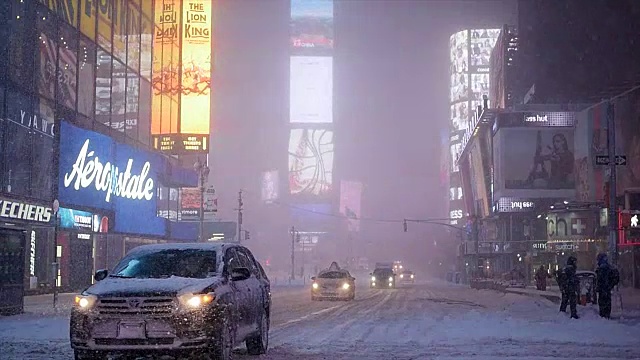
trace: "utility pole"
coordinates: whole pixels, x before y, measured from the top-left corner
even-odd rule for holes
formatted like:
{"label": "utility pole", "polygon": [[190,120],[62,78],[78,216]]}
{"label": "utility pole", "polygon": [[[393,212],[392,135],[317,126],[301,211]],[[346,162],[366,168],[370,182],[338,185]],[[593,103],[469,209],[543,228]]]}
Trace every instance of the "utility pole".
{"label": "utility pole", "polygon": [[290,273],[291,280],[295,280],[295,241],[297,232],[294,226],[292,226],[290,230],[291,236],[291,275]]}
{"label": "utility pole", "polygon": [[613,103],[609,101],[607,104],[607,120],[608,150],[610,175],[609,180],[609,232],[609,250],[611,259],[614,266],[617,266],[618,260],[618,212],[616,199],[617,197],[616,148],[615,123],[615,115]]}
{"label": "utility pole", "polygon": [[242,195],[243,191],[241,189],[238,193],[238,207],[237,209],[238,213],[237,218],[238,228],[237,232],[238,236],[238,242],[239,244],[242,240],[242,230],[243,212],[242,214],[243,206],[243,202]]}

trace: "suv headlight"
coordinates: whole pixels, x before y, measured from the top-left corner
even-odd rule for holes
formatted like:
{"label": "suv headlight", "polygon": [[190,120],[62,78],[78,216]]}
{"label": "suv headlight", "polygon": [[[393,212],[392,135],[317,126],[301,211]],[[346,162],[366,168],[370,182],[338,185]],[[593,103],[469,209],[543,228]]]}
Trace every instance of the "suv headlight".
{"label": "suv headlight", "polygon": [[344,283],[342,286],[342,289],[347,290],[351,287],[350,286],[348,283]]}
{"label": "suv headlight", "polygon": [[212,293],[206,294],[184,294],[177,297],[181,305],[187,308],[192,309],[197,309],[209,304],[212,303],[216,296]]}
{"label": "suv headlight", "polygon": [[393,281],[393,277],[389,277],[389,282],[392,282]]}
{"label": "suv headlight", "polygon": [[372,282],[375,282],[376,281],[376,277],[374,276],[372,276],[371,279]]}
{"label": "suv headlight", "polygon": [[312,284],[312,288],[314,289],[318,289],[319,287],[318,283],[313,282],[315,283]]}
{"label": "suv headlight", "polygon": [[79,309],[84,311],[89,310],[94,307],[97,301],[97,296],[93,295],[76,295],[74,301],[75,307]]}

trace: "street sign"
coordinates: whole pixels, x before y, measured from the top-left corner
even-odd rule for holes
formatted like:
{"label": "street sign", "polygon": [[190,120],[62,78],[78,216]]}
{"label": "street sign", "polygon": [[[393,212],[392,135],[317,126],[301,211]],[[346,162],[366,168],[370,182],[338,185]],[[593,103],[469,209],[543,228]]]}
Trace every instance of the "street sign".
{"label": "street sign", "polygon": [[[596,158],[596,165],[609,165],[609,156],[607,155],[597,155]],[[627,159],[626,155],[616,155],[615,158],[616,165],[620,166],[624,166],[627,165]]]}

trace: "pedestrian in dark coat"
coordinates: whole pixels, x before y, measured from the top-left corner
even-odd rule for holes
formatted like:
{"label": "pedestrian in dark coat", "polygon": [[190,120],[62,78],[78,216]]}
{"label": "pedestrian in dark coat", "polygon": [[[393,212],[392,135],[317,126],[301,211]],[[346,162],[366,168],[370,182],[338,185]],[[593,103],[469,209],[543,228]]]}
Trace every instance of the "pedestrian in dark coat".
{"label": "pedestrian in dark coat", "polygon": [[579,289],[579,280],[576,275],[577,265],[577,258],[570,256],[565,267],[558,273],[558,284],[561,290],[562,296],[560,308],[560,312],[565,312],[568,304],[570,308],[571,318],[578,319],[577,310],[577,301]]}
{"label": "pedestrian in dark coat", "polygon": [[596,289],[598,296],[599,313],[601,317],[609,319],[611,315],[612,305],[612,298],[611,293],[613,289],[619,282],[620,278],[619,271],[608,263],[608,259],[606,254],[602,253],[597,256],[598,265],[596,271]]}
{"label": "pedestrian in dark coat", "polygon": [[537,270],[535,275],[536,285],[537,290],[546,291],[547,283],[547,278],[551,278],[551,276],[547,271],[544,266],[545,265],[541,265],[538,270]]}

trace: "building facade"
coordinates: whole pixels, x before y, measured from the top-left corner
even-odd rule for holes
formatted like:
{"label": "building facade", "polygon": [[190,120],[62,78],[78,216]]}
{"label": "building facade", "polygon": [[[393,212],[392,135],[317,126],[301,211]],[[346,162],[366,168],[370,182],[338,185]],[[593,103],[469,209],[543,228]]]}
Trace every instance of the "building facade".
{"label": "building facade", "polygon": [[[35,0],[12,0],[0,3],[0,130],[0,248],[5,255],[0,263],[11,280],[0,285],[21,298],[24,289],[46,291],[56,284],[66,290],[77,290],[91,283],[94,269],[109,267],[126,251],[136,245],[173,239],[181,232],[180,238],[195,238],[195,232],[176,230],[181,226],[157,215],[163,203],[172,201],[170,194],[183,186],[196,186],[197,180],[194,171],[180,168],[175,160],[152,150],[151,129],[153,2],[132,0],[102,2]],[[51,265],[56,262],[60,265],[56,271]]]}

